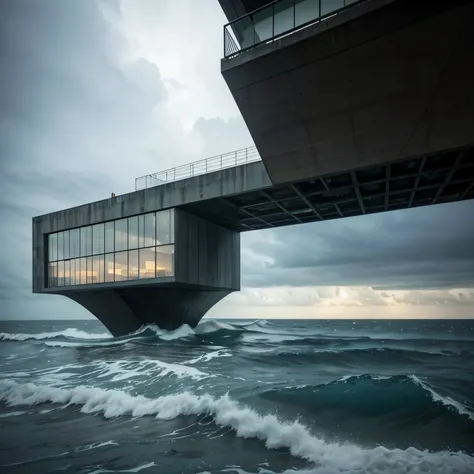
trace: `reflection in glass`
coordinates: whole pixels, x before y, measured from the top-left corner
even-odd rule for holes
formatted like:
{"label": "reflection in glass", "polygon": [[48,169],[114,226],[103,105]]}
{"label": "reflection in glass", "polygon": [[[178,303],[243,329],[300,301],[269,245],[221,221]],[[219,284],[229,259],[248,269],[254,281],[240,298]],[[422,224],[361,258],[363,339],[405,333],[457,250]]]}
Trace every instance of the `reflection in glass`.
{"label": "reflection in glass", "polygon": [[150,213],[143,216],[144,224],[144,228],[143,233],[140,226],[140,236],[143,237],[143,242],[141,243],[141,247],[149,247],[157,245],[156,238],[156,224],[155,213]]}
{"label": "reflection in glass", "polygon": [[87,282],[87,275],[86,258],[81,258],[80,261],[80,284],[86,284]]}
{"label": "reflection in glass", "polygon": [[69,281],[69,285],[73,286],[76,284],[75,281],[75,260],[73,259],[71,260],[70,261],[70,266]]}
{"label": "reflection in glass", "polygon": [[105,223],[105,252],[113,252],[114,250],[114,222],[113,221]]}
{"label": "reflection in glass", "polygon": [[133,280],[138,279],[139,272],[138,251],[139,250],[132,250],[130,251],[129,252],[129,263],[128,261],[129,269],[129,280]]}
{"label": "reflection in glass", "polygon": [[100,283],[104,282],[104,256],[102,255],[98,255],[93,257],[93,282],[96,283]]}
{"label": "reflection in glass", "polygon": [[59,232],[58,234],[57,232],[57,242],[58,246],[57,247],[57,256],[58,260],[63,260],[64,258],[64,234],[63,232]]}
{"label": "reflection in glass", "polygon": [[115,254],[115,281],[121,281],[128,280],[128,255],[127,257],[128,252],[119,252]]}
{"label": "reflection in glass", "polygon": [[293,0],[281,0],[273,6],[274,10],[274,18],[273,35],[276,36],[291,30],[295,27],[294,23],[294,19]]}
{"label": "reflection in glass", "polygon": [[50,234],[48,237],[48,259],[51,263],[51,261],[56,261],[57,259],[57,235],[56,233],[54,234]]}
{"label": "reflection in glass", "polygon": [[156,277],[165,277],[174,275],[174,245],[156,247]]}
{"label": "reflection in glass", "polygon": [[139,236],[139,246],[140,248],[145,246],[144,243],[145,239],[144,238],[144,231],[145,227],[144,220],[145,222],[145,217],[144,215],[140,215],[138,216]]}
{"label": "reflection in glass", "polygon": [[157,244],[160,245],[167,244],[171,242],[170,233],[171,222],[170,221],[170,210],[161,211],[156,213],[156,236]]}
{"label": "reflection in glass", "polygon": [[64,254],[64,259],[66,259],[70,258],[69,249],[69,230],[65,231],[64,232],[64,237],[63,235],[64,243],[64,251],[63,256]]}
{"label": "reflection in glass", "polygon": [[64,263],[64,286],[70,286],[70,260],[66,260]]}
{"label": "reflection in glass", "polygon": [[91,226],[87,226],[86,229],[86,255],[88,256],[92,255],[92,228]]}
{"label": "reflection in glass", "polygon": [[343,7],[344,5],[344,0],[321,0],[321,15],[323,16],[333,12]]}
{"label": "reflection in glass", "polygon": [[92,226],[93,250],[92,248],[94,256],[95,255],[99,254],[104,253],[104,225],[105,224],[101,223]]}
{"label": "reflection in glass", "polygon": [[80,230],[78,229],[74,229],[70,230],[70,257],[72,258],[76,258],[80,256]]}
{"label": "reflection in glass", "polygon": [[91,284],[94,283],[93,278],[93,259],[92,257],[88,257],[86,258],[87,270],[87,284]]}
{"label": "reflection in glass", "polygon": [[113,282],[114,280],[114,254],[106,254],[105,257],[105,282]]}
{"label": "reflection in glass", "polygon": [[80,227],[80,256],[83,257],[87,255],[86,250],[86,243],[87,239],[86,234],[86,227],[82,227],[81,229]]}
{"label": "reflection in glass", "polygon": [[54,262],[53,263],[49,263],[49,267],[48,274],[49,282],[48,286],[51,288],[52,287],[58,286],[57,277],[57,264],[58,263]]}
{"label": "reflection in glass", "polygon": [[58,285],[59,286],[64,286],[64,261],[59,261],[57,264]]}
{"label": "reflection in glass", "polygon": [[78,258],[74,260],[75,272],[74,281],[75,279],[75,285],[80,285],[81,283],[81,270],[80,266],[81,262],[81,259]]}
{"label": "reflection in glass", "polygon": [[319,18],[319,1],[311,0],[295,0],[295,26],[300,26],[308,22]]}
{"label": "reflection in glass", "polygon": [[115,251],[127,250],[127,219],[121,219],[116,221],[115,222]]}
{"label": "reflection in glass", "polygon": [[130,249],[134,249],[138,248],[138,216],[136,216],[128,218],[128,248]]}
{"label": "reflection in glass", "polygon": [[155,248],[148,248],[144,249],[140,249],[139,254],[140,265],[139,272],[139,278],[142,279],[151,278],[155,278]]}

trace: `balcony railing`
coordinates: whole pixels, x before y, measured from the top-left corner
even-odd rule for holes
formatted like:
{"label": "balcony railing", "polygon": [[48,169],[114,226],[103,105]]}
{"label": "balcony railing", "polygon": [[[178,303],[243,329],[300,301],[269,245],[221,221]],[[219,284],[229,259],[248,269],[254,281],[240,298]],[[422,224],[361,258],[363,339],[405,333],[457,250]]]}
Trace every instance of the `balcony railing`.
{"label": "balcony railing", "polygon": [[135,179],[135,189],[139,190],[189,178],[200,175],[202,175],[223,169],[236,167],[244,164],[262,160],[255,146],[238,150],[215,156],[205,159],[159,172],[143,176]]}
{"label": "balcony railing", "polygon": [[323,20],[331,16],[336,15],[357,4],[368,0],[276,0],[232,21],[224,26],[224,58],[230,58],[263,43],[270,43],[284,36]]}

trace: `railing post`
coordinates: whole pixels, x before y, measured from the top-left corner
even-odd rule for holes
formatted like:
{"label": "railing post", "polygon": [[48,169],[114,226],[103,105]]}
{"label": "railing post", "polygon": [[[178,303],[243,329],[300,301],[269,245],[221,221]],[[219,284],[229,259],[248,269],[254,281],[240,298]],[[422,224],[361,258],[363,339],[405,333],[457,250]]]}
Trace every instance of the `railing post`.
{"label": "railing post", "polygon": [[293,28],[296,28],[296,11],[295,13],[296,7],[296,0],[293,0]]}
{"label": "railing post", "polygon": [[234,159],[235,163],[234,166],[238,165],[237,164],[237,151],[235,151],[234,154]]}
{"label": "railing post", "polygon": [[275,3],[273,3],[272,6],[272,42],[275,36]]}
{"label": "railing post", "polygon": [[247,164],[248,158],[248,148],[246,148],[245,151],[246,160],[245,160]]}

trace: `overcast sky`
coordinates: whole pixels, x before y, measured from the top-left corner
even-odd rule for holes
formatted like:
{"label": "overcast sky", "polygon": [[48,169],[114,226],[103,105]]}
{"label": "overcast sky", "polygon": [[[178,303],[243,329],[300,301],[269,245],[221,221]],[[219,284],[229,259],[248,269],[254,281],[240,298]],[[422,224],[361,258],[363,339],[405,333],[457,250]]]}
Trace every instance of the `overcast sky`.
{"label": "overcast sky", "polygon": [[[0,223],[0,319],[73,318],[90,316],[78,305],[60,296],[32,295],[31,290],[31,217],[134,190],[134,177],[254,144],[219,70],[222,51],[222,26],[226,20],[216,0],[0,0]],[[231,295],[211,310],[211,317],[474,317],[474,207],[472,202],[458,203],[242,234],[242,292]]]}

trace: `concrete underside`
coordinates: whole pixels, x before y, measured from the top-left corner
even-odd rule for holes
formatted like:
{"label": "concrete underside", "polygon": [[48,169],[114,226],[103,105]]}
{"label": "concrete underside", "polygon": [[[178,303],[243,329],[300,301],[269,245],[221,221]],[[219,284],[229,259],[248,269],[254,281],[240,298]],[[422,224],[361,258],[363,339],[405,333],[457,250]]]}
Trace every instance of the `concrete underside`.
{"label": "concrete underside", "polygon": [[115,337],[128,334],[147,324],[155,324],[162,329],[173,330],[184,324],[195,327],[208,310],[223,298],[232,292],[232,290],[212,290],[155,286],[157,287],[132,287],[124,289],[111,289],[72,291],[57,292],[75,301],[91,312]]}
{"label": "concrete underside", "polygon": [[289,183],[244,193],[186,205],[185,208],[209,220],[219,219],[219,215],[225,216],[227,227],[240,232],[348,217],[380,212],[405,209],[422,206],[466,200],[474,198],[474,147],[464,147],[430,155],[425,155],[405,160],[312,178],[293,183]]}
{"label": "concrete underside", "polygon": [[419,0],[371,0],[350,8],[342,13],[268,44],[262,44],[233,58],[222,61],[222,72],[248,127],[274,185],[416,158],[474,144],[474,29],[471,22],[474,17],[474,1],[458,0],[447,2],[423,2]]}

